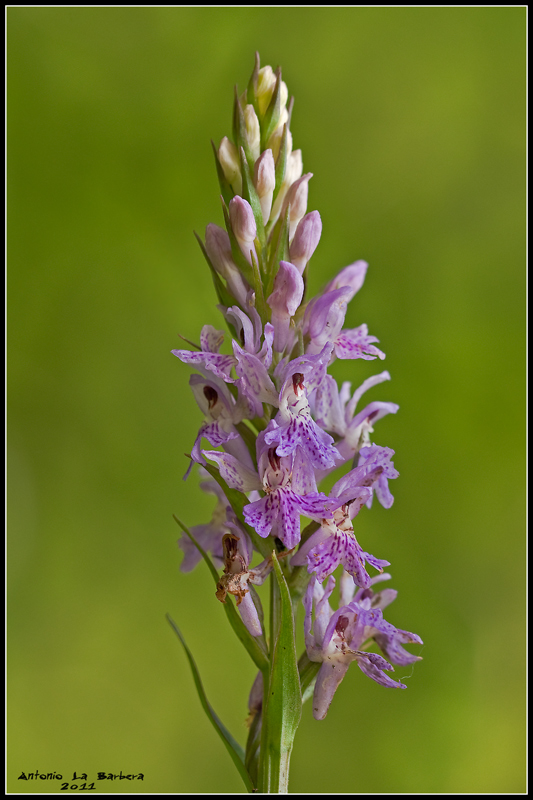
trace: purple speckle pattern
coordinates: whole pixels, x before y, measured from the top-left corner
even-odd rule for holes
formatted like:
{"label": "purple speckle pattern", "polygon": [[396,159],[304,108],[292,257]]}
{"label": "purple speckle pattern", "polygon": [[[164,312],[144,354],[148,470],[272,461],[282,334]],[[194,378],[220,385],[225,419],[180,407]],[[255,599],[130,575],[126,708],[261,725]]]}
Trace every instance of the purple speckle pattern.
{"label": "purple speckle pattern", "polygon": [[371,585],[371,579],[365,568],[366,560],[382,573],[384,567],[390,565],[387,561],[376,559],[363,551],[353,533],[338,529],[333,534],[310,550],[308,558],[308,570],[316,572],[318,580],[322,581],[327,577],[341,564],[348,573],[352,575],[356,584],[361,587],[366,588]]}
{"label": "purple speckle pattern", "polygon": [[[195,464],[200,474],[209,471],[222,495],[210,521],[190,527],[222,573],[217,584],[217,599],[233,594],[249,634],[263,638],[261,599],[266,594],[248,585],[259,586],[272,570],[272,550],[278,550],[292,599],[303,596],[305,645],[310,659],[319,663],[312,708],[316,719],[324,719],[336,690],[353,660],[362,672],[383,687],[406,688],[390,676],[395,665],[407,666],[419,659],[404,647],[422,642],[419,637],[385,622],[383,611],[397,595],[393,588],[375,592],[375,584],[391,577],[383,571],[390,563],[366,551],[380,545],[370,541],[371,529],[362,524],[374,497],[387,510],[395,503],[388,484],[398,477],[391,449],[374,443],[374,428],[382,417],[398,412],[397,404],[372,397],[358,408],[361,397],[392,377],[387,370],[366,378],[363,362],[385,358],[377,337],[369,333],[367,324],[345,329],[349,303],[363,286],[369,264],[360,260],[330,274],[335,275],[315,296],[308,297],[310,259],[321,238],[322,224],[318,210],[307,212],[310,173],[302,174],[300,150],[291,150],[282,176],[274,162],[283,137],[290,144],[290,111],[285,106],[286,84],[275,94],[281,104],[275,128],[266,132],[264,102],[280,81],[267,66],[261,73],[262,97],[256,71],[245,94],[246,110],[237,97],[234,119],[246,117],[246,127],[235,126],[234,141],[225,136],[215,153],[218,173],[231,198],[222,202],[226,230],[210,222],[200,244],[213,278],[220,311],[231,333],[231,340],[209,323],[199,331],[187,333],[190,349],[173,349],[172,354],[196,370],[188,381],[202,416],[185,478]],[[189,540],[181,539],[185,555],[182,570],[192,569],[201,558]],[[354,382],[337,383],[335,371],[347,370],[338,360],[350,360]],[[255,190],[254,208],[245,198],[247,182],[242,170],[246,162]],[[340,599],[336,610],[329,604],[340,572]],[[260,641],[267,658],[271,658],[277,644]],[[259,551],[264,560],[261,566],[252,566]],[[377,645],[383,655],[368,650]]]}
{"label": "purple speckle pattern", "polygon": [[268,445],[277,445],[277,453],[281,456],[286,456],[293,453],[298,445],[314,467],[320,469],[328,469],[335,466],[336,458],[340,459],[337,449],[333,445],[334,439],[320,428],[310,416],[303,415],[292,417],[289,421],[281,425],[264,438]]}
{"label": "purple speckle pattern", "polygon": [[[423,644],[419,636],[397,629],[384,619],[381,609],[373,607],[374,594],[370,587],[359,591],[355,598],[335,611],[330,606],[329,599],[335,585],[335,578],[330,577],[325,591],[313,575],[303,600],[305,612],[304,630],[307,654],[310,660],[321,663],[315,686],[313,701],[313,714],[316,719],[324,719],[336,690],[352,661],[356,661],[362,672],[377,683],[388,688],[407,688],[404,684],[393,679],[386,673],[394,670],[393,664],[404,666],[420,659],[403,649],[402,645],[408,643]],[[377,644],[392,663],[379,654],[365,650],[372,643]]]}
{"label": "purple speckle pattern", "polygon": [[244,506],[243,512],[246,522],[254,528],[258,534],[264,538],[270,534],[280,539],[287,549],[291,549],[298,544],[300,537],[300,514],[317,519],[329,512],[330,504],[327,497],[321,493],[316,493],[303,496],[297,495],[291,488],[277,488],[259,500]]}
{"label": "purple speckle pattern", "polygon": [[[388,484],[389,480],[397,478],[399,474],[392,463],[391,459],[394,454],[393,450],[389,448],[372,445],[372,446],[361,448],[359,459],[359,467],[364,467],[369,475],[374,473],[375,477],[372,483],[373,488],[379,501],[384,508],[390,508],[394,502],[394,498],[390,491]],[[372,494],[367,502],[367,506],[370,508],[372,504]]]}
{"label": "purple speckle pattern", "polygon": [[335,341],[335,352],[338,358],[343,359],[359,359],[372,360],[377,357],[382,360],[385,358],[385,354],[371,343],[380,341],[376,337],[368,334],[368,326],[364,324],[354,329],[343,330]]}
{"label": "purple speckle pattern", "polygon": [[256,472],[245,465],[236,457],[232,454],[215,451],[207,451],[205,450],[201,453],[208,459],[215,461],[219,469],[220,475],[229,487],[245,493],[251,491],[256,490],[261,488],[261,483]]}
{"label": "purple speckle pattern", "polygon": [[226,382],[234,382],[230,375],[232,368],[236,365],[236,360],[233,356],[207,352],[183,350],[171,350],[172,354],[179,358],[182,362],[198,366],[202,366]]}

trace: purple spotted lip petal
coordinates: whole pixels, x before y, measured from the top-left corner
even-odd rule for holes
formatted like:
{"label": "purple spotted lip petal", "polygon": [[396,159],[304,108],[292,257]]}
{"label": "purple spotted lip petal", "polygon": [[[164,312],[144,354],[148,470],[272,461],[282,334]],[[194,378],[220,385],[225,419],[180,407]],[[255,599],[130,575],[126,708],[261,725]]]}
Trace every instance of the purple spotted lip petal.
{"label": "purple spotted lip petal", "polygon": [[420,656],[413,655],[405,650],[402,646],[404,644],[422,644],[420,637],[415,634],[400,630],[395,630],[392,634],[380,633],[375,634],[375,640],[379,646],[392,663],[401,666],[406,666],[416,661],[420,660]]}
{"label": "purple spotted lip petal", "polygon": [[358,666],[365,675],[384,687],[391,688],[407,688],[404,684],[395,681],[386,674],[383,670],[393,670],[394,668],[384,659],[377,654],[369,653],[359,653],[357,659]]}
{"label": "purple spotted lip petal", "polygon": [[[200,331],[200,348],[172,350],[173,355],[197,370],[189,382],[203,418],[192,447],[188,475],[194,462],[216,477],[217,506],[209,523],[192,527],[199,542],[223,570],[216,585],[219,601],[233,594],[243,621],[251,636],[262,636],[261,591],[255,592],[273,569],[271,556],[255,567],[252,541],[268,554],[284,545],[283,559],[309,584],[303,596],[305,645],[309,659],[320,665],[314,689],[313,712],[316,719],[323,719],[351,662],[356,661],[361,672],[383,687],[406,688],[390,675],[396,665],[405,667],[419,659],[405,648],[422,642],[417,635],[395,627],[384,619],[383,612],[396,596],[395,589],[376,590],[375,584],[390,577],[382,572],[390,563],[365,551],[359,542],[374,550],[362,521],[375,496],[383,507],[390,508],[394,501],[388,484],[398,477],[391,449],[374,444],[374,426],[383,416],[398,412],[398,405],[369,397],[362,409],[358,406],[364,394],[391,377],[386,370],[365,380],[353,391],[348,380],[340,385],[327,370],[337,360],[373,360],[386,358],[365,324],[345,329],[348,305],[364,283],[368,264],[359,260],[342,269],[315,297],[304,299],[310,260],[321,238],[322,224],[318,211],[307,212],[310,173],[303,174],[301,150],[293,150],[285,85],[270,67],[257,68],[246,95],[237,100],[237,111],[242,114],[235,144],[225,136],[215,152],[221,183],[223,213],[226,230],[209,223],[202,249],[212,273],[220,310],[235,340],[224,347],[224,332],[207,323]],[[184,538],[182,570],[190,570],[201,558]],[[343,474],[327,493],[319,491],[322,479],[341,466]],[[260,127],[274,99],[274,117],[264,142]],[[256,713],[261,707],[260,681],[256,681],[250,705]],[[342,571],[338,603],[332,602],[336,570]],[[281,159],[287,159],[281,184],[275,179]],[[317,523],[307,528],[302,544],[302,516]],[[268,542],[263,546],[251,529]]]}
{"label": "purple spotted lip petal", "polygon": [[243,510],[246,522],[254,528],[260,536],[265,537],[270,534],[279,538],[288,549],[294,548],[300,540],[300,514],[318,520],[331,513],[331,501],[322,493],[315,492],[304,495],[297,495],[288,483],[272,490],[261,499],[246,505]]}
{"label": "purple spotted lip petal", "polygon": [[389,565],[388,561],[378,559],[362,550],[353,532],[342,530],[335,525],[335,521],[331,520],[311,536],[304,547],[291,561],[295,565],[307,563],[309,572],[315,572],[319,581],[323,581],[327,577],[341,564],[344,568],[353,578],[357,587],[368,588],[371,584],[371,579],[365,567],[365,561],[381,572],[385,566]]}
{"label": "purple spotted lip petal", "polygon": [[276,491],[267,495],[259,500],[244,506],[243,511],[246,523],[255,529],[260,536],[265,538],[270,534],[271,530],[279,515],[279,499]]}
{"label": "purple spotted lip petal", "polygon": [[406,688],[404,684],[392,679],[386,672],[393,671],[393,666],[381,655],[361,649],[369,639],[375,638],[392,662],[395,656],[397,664],[411,663],[417,658],[402,650],[403,643],[420,643],[419,637],[396,628],[384,620],[380,609],[371,607],[372,589],[360,590],[361,601],[354,600],[334,611],[329,606],[329,597],[335,584],[334,577],[329,578],[326,591],[322,589],[321,584],[312,577],[303,600],[305,612],[304,629],[307,654],[311,661],[322,662],[316,681],[313,702],[313,714],[316,719],[323,719],[326,715],[335,692],[347,671],[349,664],[355,660],[362,672],[380,685],[390,688]]}
{"label": "purple spotted lip petal", "polygon": [[297,545],[300,539],[300,527],[301,499],[291,490],[278,489],[279,501],[279,517],[277,521],[277,535],[281,540],[287,549],[292,549]]}
{"label": "purple spotted lip petal", "polygon": [[358,328],[349,330],[343,330],[335,341],[335,352],[338,358],[343,359],[355,359],[360,358],[366,360],[371,360],[377,357],[384,360],[385,354],[371,343],[380,341],[375,337],[368,334],[368,327],[364,324]]}
{"label": "purple spotted lip petal", "polygon": [[314,467],[321,469],[327,469],[335,466],[336,459],[340,457],[337,450],[333,445],[333,438],[324,432],[314,421],[310,416],[294,417],[288,422],[266,436],[265,441],[271,445],[277,444],[277,455],[284,456],[292,454],[298,445]]}
{"label": "purple spotted lip petal", "polygon": [[[389,448],[372,445],[370,446],[361,448],[359,458],[359,464],[358,469],[364,468],[367,473],[367,481],[371,481],[371,484],[381,505],[385,508],[390,508],[394,501],[388,485],[388,480],[397,478],[399,475],[391,460],[395,452]],[[372,502],[372,495],[367,502],[367,505],[370,509]]]}

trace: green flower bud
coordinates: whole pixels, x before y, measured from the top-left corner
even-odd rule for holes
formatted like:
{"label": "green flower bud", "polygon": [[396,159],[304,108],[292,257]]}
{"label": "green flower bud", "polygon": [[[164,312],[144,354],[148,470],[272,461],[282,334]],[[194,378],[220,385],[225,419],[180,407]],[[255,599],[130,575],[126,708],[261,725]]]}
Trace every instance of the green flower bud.
{"label": "green flower bud", "polygon": [[[270,65],[268,65],[259,70],[257,84],[256,97],[261,117],[263,117],[270,103],[276,83],[276,76]],[[286,84],[282,80],[280,92],[280,100],[281,108],[284,109],[288,99],[288,90]]]}
{"label": "green flower bud", "polygon": [[299,179],[302,175],[303,169],[302,154],[300,148],[289,155],[287,162],[287,166],[284,179],[282,185],[274,203],[272,209],[270,216],[270,220],[274,220],[278,217],[288,192],[293,183]]}
{"label": "green flower bud", "polygon": [[252,105],[248,104],[244,109],[244,117],[246,129],[246,138],[254,162],[259,158],[260,152],[260,127],[257,115]]}
{"label": "green flower bud", "polygon": [[254,183],[260,203],[261,207],[263,222],[266,225],[269,219],[272,203],[273,193],[275,186],[275,166],[273,156],[271,150],[266,150],[256,162],[254,172]]}
{"label": "green flower bud", "polygon": [[[283,136],[283,129],[288,117],[287,110],[283,109],[278,125],[270,137],[267,144],[267,148],[272,150],[275,161],[278,156]],[[292,152],[292,136],[289,129],[287,131],[287,156]]]}
{"label": "green flower bud", "polygon": [[233,143],[225,136],[222,140],[217,153],[219,161],[222,167],[226,179],[232,187],[235,194],[240,194],[242,190],[242,178],[240,170],[239,157],[237,149]]}

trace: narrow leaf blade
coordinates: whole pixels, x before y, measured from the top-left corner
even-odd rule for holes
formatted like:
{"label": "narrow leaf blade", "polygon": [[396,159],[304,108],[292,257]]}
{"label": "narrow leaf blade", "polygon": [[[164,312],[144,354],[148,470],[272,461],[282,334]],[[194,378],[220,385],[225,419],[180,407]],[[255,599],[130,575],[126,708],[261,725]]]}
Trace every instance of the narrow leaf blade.
{"label": "narrow leaf blade", "polygon": [[276,634],[272,660],[266,706],[263,719],[264,733],[261,741],[262,761],[260,778],[263,792],[276,793],[287,791],[289,762],[295,734],[301,717],[302,700],[295,642],[294,622],[290,594],[275,552],[271,555],[279,592],[280,618],[279,629]]}
{"label": "narrow leaf blade", "polygon": [[216,731],[222,740],[228,752],[239,772],[247,789],[250,793],[255,790],[244,764],[245,755],[243,749],[232,736],[215,713],[207,698],[196,664],[191,652],[188,647],[182,634],[178,627],[171,617],[167,613],[167,619],[169,623],[178,637],[185,651],[189,662],[200,701],[208,717]]}

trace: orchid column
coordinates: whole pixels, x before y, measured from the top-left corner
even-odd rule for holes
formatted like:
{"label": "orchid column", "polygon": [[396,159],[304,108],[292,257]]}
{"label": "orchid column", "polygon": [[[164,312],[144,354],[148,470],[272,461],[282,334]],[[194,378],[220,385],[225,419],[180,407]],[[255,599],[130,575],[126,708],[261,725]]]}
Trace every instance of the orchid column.
{"label": "orchid column", "polygon": [[[180,568],[189,572],[203,557],[214,577],[214,598],[223,603],[229,622],[259,670],[249,696],[249,734],[245,750],[233,739],[207,701],[195,662],[175,623],[171,623],[184,645],[203,706],[238,769],[249,792],[287,793],[290,756],[303,702],[312,696],[314,718],[323,719],[351,661],[382,687],[406,688],[388,674],[419,659],[402,648],[404,644],[421,643],[420,637],[385,622],[382,610],[397,597],[393,589],[374,590],[375,585],[391,577],[383,571],[390,563],[367,552],[355,534],[356,516],[376,498],[387,509],[394,503],[388,482],[399,476],[392,462],[393,450],[373,442],[374,423],[399,409],[394,403],[373,400],[359,410],[362,395],[391,377],[386,370],[364,381],[353,393],[349,382],[339,388],[329,369],[336,359],[371,360],[385,357],[364,323],[353,329],[343,328],[348,303],[363,285],[368,264],[360,260],[341,270],[314,299],[304,299],[309,262],[321,238],[322,226],[318,211],[307,211],[310,173],[303,173],[302,152],[293,149],[290,125],[292,107],[280,69],[260,68],[259,55],[245,94],[235,91],[232,139],[225,137],[214,151],[225,227],[209,224],[199,242],[212,275],[219,308],[232,339],[224,346],[224,332],[205,324],[194,350],[172,350],[174,355],[197,370],[189,380],[203,418],[191,450],[187,478],[194,463],[199,465],[203,490],[217,497],[212,519],[189,529],[176,518],[184,533],[180,541],[185,556]],[[295,642],[295,611],[301,600],[305,609],[305,652],[298,657]],[[327,495],[319,489],[322,479],[338,468],[339,478]],[[335,611],[330,604],[337,567],[340,571],[340,605]]]}

